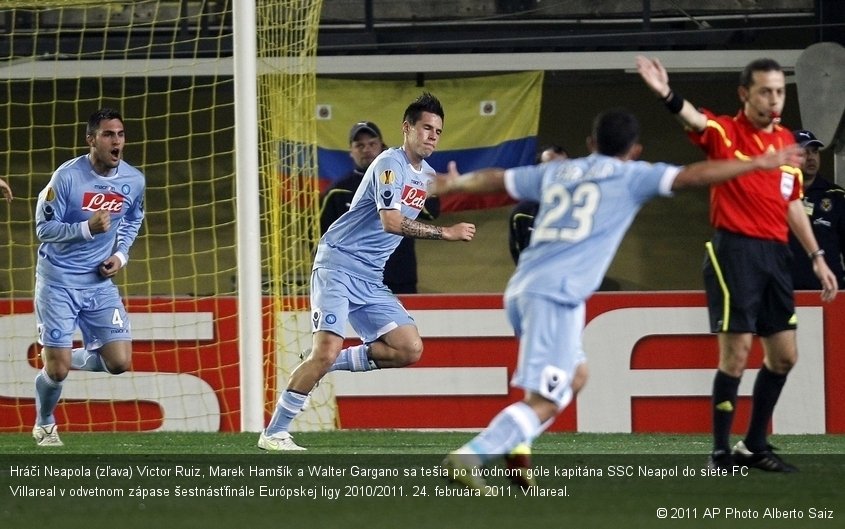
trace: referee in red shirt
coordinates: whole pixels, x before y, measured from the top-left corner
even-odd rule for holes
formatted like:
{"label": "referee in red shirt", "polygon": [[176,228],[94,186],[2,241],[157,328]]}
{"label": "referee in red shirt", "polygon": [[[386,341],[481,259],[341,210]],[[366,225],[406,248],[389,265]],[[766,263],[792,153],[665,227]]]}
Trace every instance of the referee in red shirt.
{"label": "referee in red shirt", "polygon": [[[797,469],[777,456],[767,441],[768,426],[788,373],[797,360],[796,325],[788,235],[790,228],[813,262],[813,269],[822,286],[822,301],[831,301],[837,293],[837,280],[827,265],[815,238],[802,204],[802,175],[799,168],[784,166],[774,170],[756,170],[729,181],[710,187],[710,221],[716,231],[711,241],[706,244],[704,279],[708,302],[711,331],[718,334],[720,357],[712,392],[714,445],[709,461],[712,467],[729,468],[735,464],[780,472],[793,472]],[[637,60],[638,71],[647,85],[687,129],[690,139],[705,151],[709,159],[745,159],[795,142],[792,133],[779,124],[785,100],[785,77],[780,65],[772,59],[758,59],[748,64],[741,74],[738,93],[743,108],[735,115],[716,115],[707,110],[697,108],[670,89],[667,72],[658,60],[639,56]],[[754,333],[761,337],[764,353],[764,363],[755,381],[751,417],[746,436],[731,448],[730,436],[740,379],[746,365]]]}

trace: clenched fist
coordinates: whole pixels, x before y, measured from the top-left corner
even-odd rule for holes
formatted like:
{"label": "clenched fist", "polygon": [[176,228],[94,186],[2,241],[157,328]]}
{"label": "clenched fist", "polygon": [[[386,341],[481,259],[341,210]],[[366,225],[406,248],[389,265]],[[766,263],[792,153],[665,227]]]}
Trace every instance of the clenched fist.
{"label": "clenched fist", "polygon": [[102,277],[110,278],[116,275],[118,271],[122,268],[122,263],[120,259],[117,255],[113,255],[109,257],[109,258],[102,262],[98,268],[98,271]]}
{"label": "clenched fist", "polygon": [[92,234],[107,232],[110,227],[111,219],[110,212],[103,210],[98,210],[88,220],[89,229]]}

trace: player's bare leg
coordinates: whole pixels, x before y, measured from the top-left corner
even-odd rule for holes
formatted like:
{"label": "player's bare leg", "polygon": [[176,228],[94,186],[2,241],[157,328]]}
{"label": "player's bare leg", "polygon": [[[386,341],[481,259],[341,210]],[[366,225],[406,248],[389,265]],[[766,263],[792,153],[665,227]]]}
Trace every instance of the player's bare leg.
{"label": "player's bare leg", "polygon": [[77,369],[95,372],[105,372],[116,375],[129,371],[131,364],[132,346],[132,342],[128,340],[120,340],[107,343],[99,349],[91,351],[82,348],[72,350],[72,368]]}
{"label": "player's bare leg", "polygon": [[786,330],[767,337],[761,338],[764,351],[764,363],[769,370],[778,374],[787,374],[794,366],[797,363],[798,355],[795,330]]}
{"label": "player's bare leg", "polygon": [[[468,487],[483,490],[485,484],[483,479],[468,478],[462,480],[463,476],[474,476],[472,470],[494,459],[505,455],[521,444],[529,444],[548,427],[584,385],[588,376],[587,365],[583,363],[577,366],[571,383],[560,388],[566,390],[559,399],[552,400],[534,391],[527,391],[524,399],[507,407],[498,414],[483,431],[463,446],[447,455],[442,464],[449,474],[449,479]],[[527,464],[518,472],[512,472],[512,482],[523,487],[535,485],[529,475],[530,457],[522,460]]]}
{"label": "player's bare leg", "polygon": [[[532,440],[519,444],[505,456],[506,466],[510,472],[508,477],[512,483],[524,488],[538,485],[535,478],[527,471],[532,467]],[[541,426],[537,433],[537,437],[552,425],[560,410],[552,402],[530,391],[526,396],[525,400],[540,417],[550,415],[548,419],[542,421]],[[585,386],[588,376],[587,364],[581,363],[576,370],[572,385],[573,394],[576,395]],[[548,409],[548,404],[551,404],[553,409]]]}
{"label": "player's bare leg", "polygon": [[328,372],[340,353],[343,345],[343,338],[331,332],[325,331],[318,331],[312,334],[312,347],[310,352],[298,366],[292,371],[288,384],[288,389],[308,395],[322,377]]}
{"label": "player's bare leg", "polygon": [[719,370],[734,377],[741,377],[746,366],[748,357],[752,344],[753,337],[751,333],[720,333],[718,336],[720,353],[719,364]]}
{"label": "player's bare leg", "polygon": [[377,368],[395,368],[404,367],[416,363],[421,357],[423,350],[423,344],[416,325],[402,325],[390,331],[369,345],[368,357],[375,362]]}
{"label": "player's bare leg", "polygon": [[408,366],[418,361],[422,353],[423,346],[416,327],[412,325],[402,325],[383,335],[373,342],[365,344],[355,345],[345,348],[340,351],[333,364],[329,367],[329,371],[339,370],[344,371],[361,372],[384,368],[396,368]]}
{"label": "player's bare leg", "polygon": [[286,389],[281,393],[275,410],[267,427],[259,436],[258,447],[264,450],[273,451],[296,451],[305,449],[295,443],[288,430],[292,421],[303,410],[309,394],[319,381],[329,370],[340,353],[343,343],[343,338],[333,333],[326,331],[317,331],[312,336],[312,350],[292,372]]}

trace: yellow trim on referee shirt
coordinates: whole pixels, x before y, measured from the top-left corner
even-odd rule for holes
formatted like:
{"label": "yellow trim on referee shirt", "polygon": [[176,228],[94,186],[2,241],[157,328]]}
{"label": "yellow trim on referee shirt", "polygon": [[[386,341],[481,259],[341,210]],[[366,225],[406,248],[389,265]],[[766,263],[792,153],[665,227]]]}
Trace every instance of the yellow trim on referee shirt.
{"label": "yellow trim on referee shirt", "polygon": [[723,305],[722,332],[727,332],[729,327],[730,303],[730,293],[724,280],[723,275],[713,248],[712,241],[705,242],[707,252],[712,263],[723,294]]}
{"label": "yellow trim on referee shirt", "polygon": [[730,148],[733,144],[726,132],[724,128],[716,120],[712,119],[708,119],[706,122],[706,127],[710,127],[715,129],[720,135],[726,147]]}

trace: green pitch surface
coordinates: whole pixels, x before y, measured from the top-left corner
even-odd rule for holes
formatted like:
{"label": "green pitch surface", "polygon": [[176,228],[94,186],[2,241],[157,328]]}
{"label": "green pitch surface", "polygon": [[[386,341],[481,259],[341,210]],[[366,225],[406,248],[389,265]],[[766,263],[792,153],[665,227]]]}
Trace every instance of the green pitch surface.
{"label": "green pitch surface", "polygon": [[150,433],[146,434],[62,433],[64,448],[38,449],[29,435],[0,433],[0,527],[14,529],[46,524],[60,529],[203,528],[249,529],[255,527],[364,529],[397,528],[526,529],[530,527],[615,528],[845,528],[845,436],[773,436],[771,441],[782,448],[784,458],[800,467],[800,473],[785,475],[738,468],[735,475],[713,476],[706,470],[708,436],[596,434],[546,434],[535,444],[533,465],[540,485],[528,496],[501,476],[502,464],[491,465],[488,483],[499,495],[494,497],[469,497],[456,494],[465,491],[444,479],[439,464],[444,454],[469,439],[472,434],[377,431],[340,431],[296,434],[296,442],[309,448],[305,453],[264,453],[256,448],[257,434]]}

